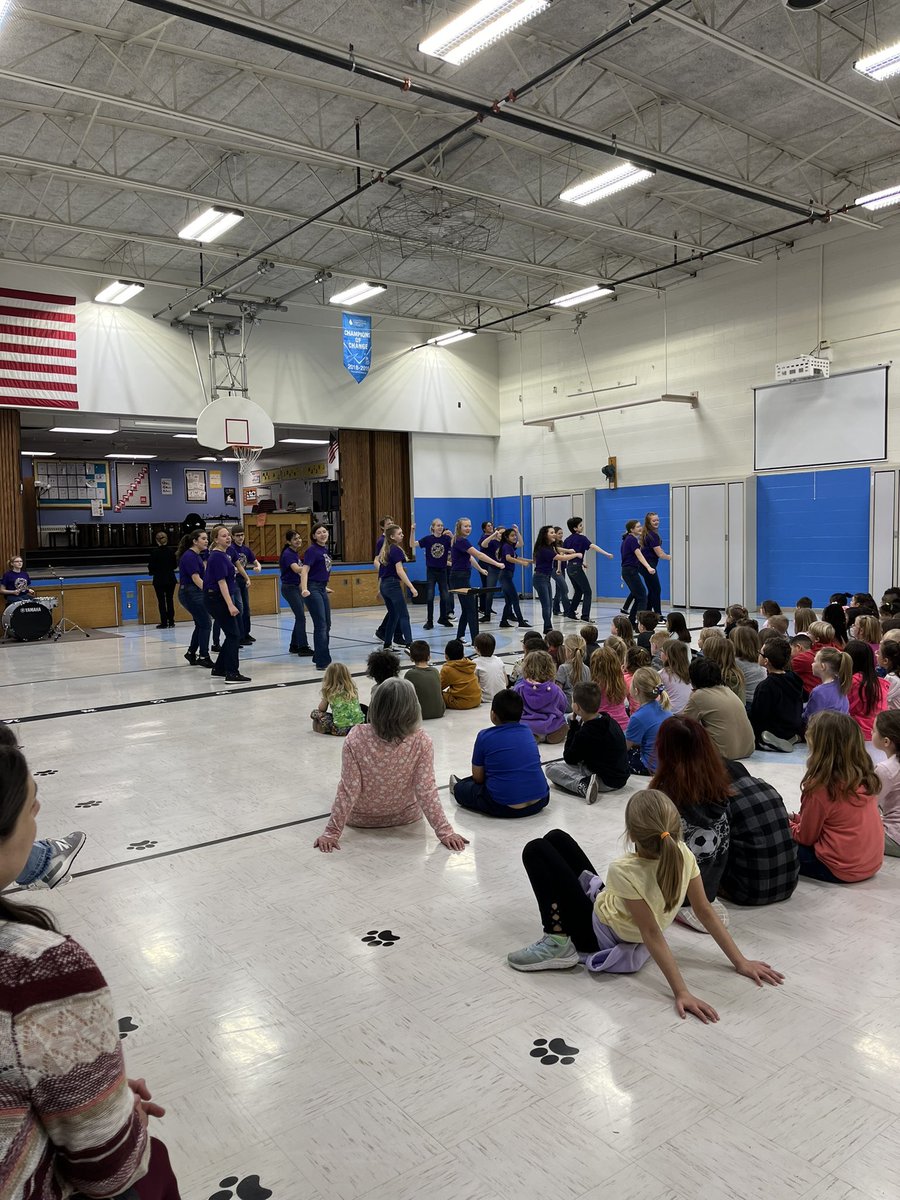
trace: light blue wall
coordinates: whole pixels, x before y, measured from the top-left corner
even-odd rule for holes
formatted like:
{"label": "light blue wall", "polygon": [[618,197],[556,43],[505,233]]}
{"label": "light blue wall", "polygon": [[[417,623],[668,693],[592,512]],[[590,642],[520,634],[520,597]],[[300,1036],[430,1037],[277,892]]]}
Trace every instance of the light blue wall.
{"label": "light blue wall", "polygon": [[757,476],[757,600],[775,599],[783,606],[793,606],[799,595],[810,595],[816,608],[822,608],[834,591],[868,591],[869,585],[870,468],[845,469],[765,475]]}
{"label": "light blue wall", "polygon": [[[612,560],[597,555],[597,592],[599,596],[624,597],[625,591],[620,575],[620,548],[626,520],[632,519],[643,520],[647,512],[657,512],[660,517],[660,533],[663,549],[669,550],[669,523],[670,501],[668,484],[613,489],[598,489],[596,493],[596,543],[615,555]],[[660,561],[659,571],[663,602],[669,600],[669,563]]]}

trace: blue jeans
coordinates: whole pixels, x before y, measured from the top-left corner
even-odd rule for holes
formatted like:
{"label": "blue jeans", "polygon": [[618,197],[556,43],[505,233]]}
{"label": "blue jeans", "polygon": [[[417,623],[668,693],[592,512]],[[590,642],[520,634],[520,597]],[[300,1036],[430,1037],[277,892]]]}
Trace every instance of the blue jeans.
{"label": "blue jeans", "polygon": [[203,591],[194,584],[182,585],[179,590],[179,601],[186,610],[190,612],[194,622],[194,628],[188,650],[189,654],[196,654],[200,657],[207,657],[209,653],[209,644],[211,621],[205,605]]}
{"label": "blue jeans", "polygon": [[251,623],[251,618],[249,602],[249,590],[247,586],[247,582],[241,576],[237,576],[237,586],[240,603],[237,605],[241,611],[241,616],[239,624],[242,640],[250,636]]}
{"label": "blue jeans", "polygon": [[505,569],[499,573],[499,579],[504,605],[501,617],[501,624],[509,622],[512,617],[521,625],[525,624],[520,605],[515,583],[513,570]]}
{"label": "blue jeans", "polygon": [[384,645],[390,644],[396,636],[408,646],[412,641],[412,636],[408,610],[400,578],[388,577],[381,580],[379,589],[388,611],[387,619],[384,625]]}
{"label": "blue jeans", "polygon": [[545,633],[552,629],[552,606],[551,575],[533,572],[533,588],[539,599],[541,607],[543,622],[543,632]]}
{"label": "blue jeans", "polygon": [[39,880],[48,869],[52,855],[52,848],[46,840],[39,840],[34,842],[23,870],[14,882],[21,886],[26,886]]}
{"label": "blue jeans", "polygon": [[438,588],[440,600],[439,605],[439,620],[448,620],[449,602],[449,593],[447,579],[447,572],[444,568],[436,569],[428,567],[426,573],[426,600],[427,624],[433,624],[433,616],[435,587]]}
{"label": "blue jeans", "polygon": [[622,567],[622,577],[632,596],[632,602],[628,614],[630,620],[633,626],[637,626],[637,612],[647,610],[648,596],[644,575],[639,568],[631,567]]}
{"label": "blue jeans", "polygon": [[585,622],[590,621],[590,614],[592,598],[592,590],[588,578],[581,562],[577,561],[568,565],[567,569],[569,578],[572,583],[573,590],[572,603],[572,614],[576,613],[580,602],[582,607],[581,620]]}
{"label": "blue jeans", "polygon": [[207,611],[221,629],[223,637],[222,648],[213,673],[217,676],[225,677],[239,674],[240,616],[232,617],[229,613],[227,604],[219,589],[215,592],[206,591],[205,596]]}
{"label": "blue jeans", "polygon": [[[468,628],[471,641],[479,634],[477,596],[470,591],[458,596],[460,607],[460,618],[457,634],[458,640],[464,640],[464,632]],[[471,571],[468,569],[459,571],[450,571],[449,584],[451,589],[469,588],[471,584]]]}
{"label": "blue jeans", "polygon": [[[492,588],[497,586],[501,569],[487,565],[487,576],[483,578],[482,586],[485,588]],[[489,592],[482,596],[481,609],[481,617],[488,620],[492,615],[492,602],[494,597],[493,593]]]}
{"label": "blue jeans", "polygon": [[323,670],[332,662],[329,646],[329,639],[331,624],[331,611],[325,583],[310,580],[308,587],[310,594],[304,601],[313,623],[314,666]]}
{"label": "blue jeans", "polygon": [[561,612],[569,617],[574,612],[570,607],[568,588],[564,571],[556,572],[555,565],[551,576],[553,589],[553,612],[557,615]]}
{"label": "blue jeans", "polygon": [[[239,639],[243,636],[242,631],[243,615],[242,598],[239,586],[236,580],[231,589],[231,595],[232,601],[239,611],[239,615],[236,619],[238,623]],[[212,633],[212,641],[214,645],[220,644],[221,626],[220,622],[217,618],[213,620]]]}
{"label": "blue jeans", "polygon": [[797,849],[800,875],[823,881],[835,883],[843,883],[847,882],[838,878],[818,857],[812,847],[798,844]]}
{"label": "blue jeans", "polygon": [[281,584],[281,595],[287,601],[293,612],[295,618],[290,643],[290,650],[309,649],[303,600],[300,591],[299,581],[297,585],[292,585]]}

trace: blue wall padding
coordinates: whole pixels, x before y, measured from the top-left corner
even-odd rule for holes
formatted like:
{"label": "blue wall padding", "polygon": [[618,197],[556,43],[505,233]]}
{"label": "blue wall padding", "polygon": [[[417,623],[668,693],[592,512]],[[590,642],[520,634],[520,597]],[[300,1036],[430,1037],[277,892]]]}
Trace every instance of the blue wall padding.
{"label": "blue wall padding", "polygon": [[[646,512],[657,512],[660,517],[660,533],[663,549],[670,552],[669,535],[670,501],[668,484],[613,489],[596,489],[596,543],[615,555],[611,561],[597,554],[597,593],[601,596],[624,598],[626,591],[620,579],[620,548],[626,520],[635,519],[643,522]],[[659,570],[663,601],[669,600],[669,563],[661,560]]]}

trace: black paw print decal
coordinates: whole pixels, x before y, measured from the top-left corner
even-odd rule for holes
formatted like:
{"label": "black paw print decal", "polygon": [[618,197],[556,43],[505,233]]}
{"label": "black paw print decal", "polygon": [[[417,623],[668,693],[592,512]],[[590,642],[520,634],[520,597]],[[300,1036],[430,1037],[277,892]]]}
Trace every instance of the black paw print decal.
{"label": "black paw print decal", "polygon": [[119,1038],[123,1040],[128,1036],[128,1033],[137,1031],[139,1026],[134,1023],[130,1015],[118,1019]]}
{"label": "black paw print decal", "polygon": [[399,935],[395,935],[389,930],[370,930],[361,940],[371,946],[381,946],[389,948],[399,941]]}
{"label": "black paw print decal", "polygon": [[145,840],[147,839],[133,842],[125,848],[129,850],[142,850],[154,847],[157,845],[157,841],[153,840]]}
{"label": "black paw print decal", "polygon": [[83,809],[93,807],[99,806],[103,803],[100,801],[93,800],[89,801],[76,803],[75,807]]}
{"label": "black paw print decal", "polygon": [[32,772],[35,777],[42,777],[53,776],[59,772],[56,770],[41,770],[41,771]]}
{"label": "black paw print decal", "polygon": [[274,1193],[261,1185],[258,1175],[253,1175],[240,1179],[236,1176],[228,1176],[220,1181],[219,1187],[229,1190],[216,1191],[208,1200],[233,1200],[233,1196],[240,1200],[268,1200]]}
{"label": "black paw print decal", "polygon": [[555,1038],[548,1040],[540,1037],[533,1042],[534,1048],[530,1053],[531,1057],[539,1058],[543,1065],[552,1065],[560,1062],[565,1065],[571,1065],[575,1060],[575,1056],[579,1053],[579,1049],[568,1046],[562,1038]]}

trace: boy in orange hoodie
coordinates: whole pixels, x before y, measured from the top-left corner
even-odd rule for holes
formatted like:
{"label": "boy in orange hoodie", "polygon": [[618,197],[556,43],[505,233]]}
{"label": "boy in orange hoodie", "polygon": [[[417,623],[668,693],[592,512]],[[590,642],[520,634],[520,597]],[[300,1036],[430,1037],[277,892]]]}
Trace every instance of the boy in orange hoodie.
{"label": "boy in orange hoodie", "polygon": [[474,661],[465,657],[464,646],[462,640],[452,639],[445,647],[446,661],[441,669],[440,678],[445,704],[448,709],[466,709],[479,707],[481,703],[481,688],[477,676]]}

